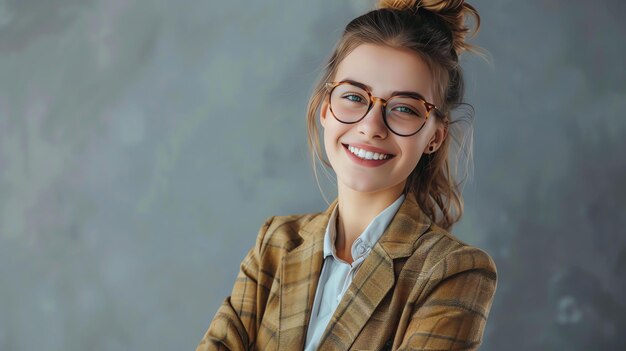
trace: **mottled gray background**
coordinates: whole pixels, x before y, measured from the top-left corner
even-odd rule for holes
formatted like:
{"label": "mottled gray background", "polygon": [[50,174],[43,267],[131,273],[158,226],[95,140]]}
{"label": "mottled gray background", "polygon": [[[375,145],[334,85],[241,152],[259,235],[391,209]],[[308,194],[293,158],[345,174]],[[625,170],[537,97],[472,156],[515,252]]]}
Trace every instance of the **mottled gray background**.
{"label": "mottled gray background", "polygon": [[[319,211],[327,207],[315,184],[307,159],[304,114],[311,87],[346,22],[371,8],[372,1],[325,1],[71,0],[0,0],[0,350],[194,350],[223,298],[229,294],[241,259],[252,245],[262,221],[270,215]],[[617,350],[626,347],[626,164],[625,3],[621,1],[500,1],[474,0],[484,22],[475,42],[491,52],[492,65],[466,56],[467,100],[475,106],[475,170],[473,180],[466,188],[466,214],[453,232],[461,239],[487,250],[498,264],[499,282],[482,350]]]}

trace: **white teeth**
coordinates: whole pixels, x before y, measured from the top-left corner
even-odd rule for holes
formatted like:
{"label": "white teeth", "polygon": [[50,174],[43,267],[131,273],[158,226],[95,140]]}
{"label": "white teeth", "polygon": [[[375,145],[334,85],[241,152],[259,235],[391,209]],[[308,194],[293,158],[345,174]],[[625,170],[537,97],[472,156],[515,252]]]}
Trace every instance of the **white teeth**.
{"label": "white teeth", "polygon": [[390,155],[386,154],[377,153],[361,149],[348,145],[348,148],[350,152],[354,154],[360,158],[368,160],[379,160],[386,159],[390,157]]}

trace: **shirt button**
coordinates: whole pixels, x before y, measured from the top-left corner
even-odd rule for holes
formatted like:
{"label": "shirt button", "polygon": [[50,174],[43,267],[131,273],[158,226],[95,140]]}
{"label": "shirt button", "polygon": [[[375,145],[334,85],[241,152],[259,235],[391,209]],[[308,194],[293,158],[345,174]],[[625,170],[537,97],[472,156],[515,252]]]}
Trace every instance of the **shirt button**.
{"label": "shirt button", "polygon": [[357,247],[357,253],[359,256],[364,254],[365,253],[367,249],[366,246],[360,243],[359,243]]}

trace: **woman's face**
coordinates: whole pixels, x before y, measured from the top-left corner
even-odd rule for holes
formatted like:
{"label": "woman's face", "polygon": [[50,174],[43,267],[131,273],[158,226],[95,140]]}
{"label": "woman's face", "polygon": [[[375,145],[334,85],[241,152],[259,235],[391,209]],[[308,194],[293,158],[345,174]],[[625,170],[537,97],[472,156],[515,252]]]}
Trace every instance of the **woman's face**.
{"label": "woman's face", "polygon": [[[427,149],[434,145],[434,152],[441,144],[446,135],[442,124],[437,122],[435,116],[431,113],[424,126],[418,133],[408,137],[398,136],[389,130],[383,120],[381,106],[378,101],[362,120],[353,124],[344,124],[333,117],[327,99],[320,109],[320,121],[323,128],[325,152],[337,176],[339,188],[346,187],[355,191],[371,193],[390,192],[396,197],[402,192],[407,178],[415,167],[424,152],[432,152]],[[362,44],[352,51],[339,65],[333,81],[353,80],[370,87],[372,96],[388,99],[394,91],[410,91],[417,92],[429,102],[434,103],[432,77],[427,65],[417,54],[410,52],[372,44]],[[387,159],[376,161],[366,160],[354,154],[360,152],[353,147],[364,150],[361,155],[365,152],[382,153],[389,155]]]}

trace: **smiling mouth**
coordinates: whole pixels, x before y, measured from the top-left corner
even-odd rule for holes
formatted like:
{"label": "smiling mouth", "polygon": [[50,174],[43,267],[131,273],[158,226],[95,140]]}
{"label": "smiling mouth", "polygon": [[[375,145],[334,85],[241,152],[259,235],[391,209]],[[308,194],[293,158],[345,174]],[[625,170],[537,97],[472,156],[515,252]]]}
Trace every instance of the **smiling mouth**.
{"label": "smiling mouth", "polygon": [[389,159],[395,156],[391,154],[380,153],[369,151],[362,149],[346,144],[342,144],[346,149],[357,157],[364,160],[382,160]]}

